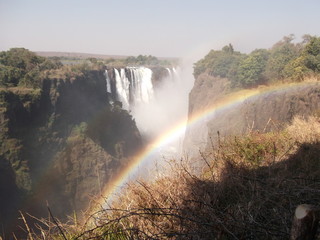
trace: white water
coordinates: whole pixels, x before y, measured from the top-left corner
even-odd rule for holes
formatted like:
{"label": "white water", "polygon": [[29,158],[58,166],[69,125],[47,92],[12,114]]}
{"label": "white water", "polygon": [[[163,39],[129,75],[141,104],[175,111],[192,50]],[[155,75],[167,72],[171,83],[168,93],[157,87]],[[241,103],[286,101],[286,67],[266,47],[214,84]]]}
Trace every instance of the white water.
{"label": "white water", "polygon": [[168,72],[169,78],[172,79],[172,73],[170,68],[166,68],[166,69]]}
{"label": "white water", "polygon": [[[112,95],[116,96],[116,99],[112,99],[112,101],[115,100],[122,102],[123,108],[127,110],[132,110],[133,107],[142,103],[149,103],[154,97],[154,91],[152,81],[152,73],[151,69],[143,67],[136,68],[134,67],[130,67],[128,68],[122,68],[119,70],[115,68],[113,69],[114,73],[115,85],[116,92]],[[111,81],[107,70],[105,71],[106,77],[107,92],[112,93]]]}
{"label": "white water", "polygon": [[133,101],[135,104],[144,103],[148,103],[153,99],[154,95],[154,93],[152,81],[152,73],[151,69],[143,67],[139,67],[141,68],[129,68],[132,78],[132,94],[134,98]]}
{"label": "white water", "polygon": [[[168,131],[177,124],[187,120],[188,106],[188,96],[193,84],[193,80],[192,73],[184,70],[190,68],[166,68],[168,74],[164,79],[160,79],[160,84],[157,85],[157,89],[154,89],[152,82],[152,70],[145,67],[129,67],[125,69],[114,69],[114,77],[116,93],[111,95],[116,96],[117,100],[122,102],[123,108],[130,111],[134,118],[141,134],[145,137],[153,139]],[[176,139],[175,144],[165,148],[170,149],[174,152],[180,153],[182,142],[182,135],[180,139]],[[107,85],[107,91],[111,90],[111,82],[109,77],[106,77]]]}
{"label": "white water", "polygon": [[[173,68],[167,70],[169,76],[161,80],[161,84],[157,85],[157,89],[155,89],[154,98],[146,104],[141,104],[136,106],[133,109],[132,113],[135,119],[139,130],[143,136],[148,136],[151,138],[156,138],[171,130],[178,124],[182,124],[187,122],[188,106],[188,99],[189,93],[193,85],[193,78],[191,73],[186,72],[184,67],[178,67],[177,69]],[[181,155],[183,136],[179,136],[177,139],[173,139],[168,145],[159,150],[161,155],[169,156],[170,155]]]}
{"label": "white water", "polygon": [[108,94],[109,93],[111,93],[111,82],[109,77],[108,72],[109,71],[105,70],[106,82],[106,86]]}
{"label": "white water", "polygon": [[118,99],[117,100],[122,102],[123,107],[124,109],[128,109],[129,107],[129,93],[128,95],[129,89],[129,81],[126,77],[124,73],[124,69],[120,69],[120,74],[119,71],[116,69],[114,69],[115,75],[116,87],[116,91]]}
{"label": "white water", "polygon": [[[188,97],[194,82],[191,64],[187,64],[182,67],[167,69],[169,75],[165,78],[160,80],[161,84],[157,83],[157,87],[155,90],[152,85],[152,71],[147,68],[127,68],[127,73],[130,85],[129,84],[130,93],[129,95],[121,89],[116,91],[126,95],[121,97],[129,100],[129,108],[134,118],[141,135],[152,143],[153,139],[157,139],[172,130],[178,125],[182,125],[187,123],[188,111]],[[182,146],[184,134],[176,135],[168,141],[158,146],[127,176],[126,182],[139,178],[151,179],[156,177],[162,171],[166,169],[167,165],[167,160],[174,159],[178,159],[183,155]],[[117,83],[122,81],[119,73],[114,76],[118,78]],[[121,188],[125,185],[119,185],[117,191],[121,191]],[[122,86],[120,83],[117,85]]]}

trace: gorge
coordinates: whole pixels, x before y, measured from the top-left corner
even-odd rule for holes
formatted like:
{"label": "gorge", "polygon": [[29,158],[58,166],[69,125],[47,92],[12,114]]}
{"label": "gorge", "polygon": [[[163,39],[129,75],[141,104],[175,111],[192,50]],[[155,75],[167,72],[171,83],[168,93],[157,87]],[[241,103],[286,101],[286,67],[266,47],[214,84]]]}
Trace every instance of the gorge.
{"label": "gorge", "polygon": [[[14,65],[10,56],[1,55],[0,122],[0,178],[0,189],[3,194],[0,200],[0,222],[5,230],[4,236],[17,230],[19,223],[19,210],[37,217],[46,216],[48,208],[63,222],[72,213],[78,218],[83,210],[94,205],[101,206],[123,189],[116,189],[141,176],[151,183],[151,177],[162,176],[147,172],[159,163],[177,161],[187,159],[203,168],[203,153],[210,153],[210,149],[220,147],[220,139],[231,137],[238,138],[252,132],[261,132],[265,133],[283,129],[298,115],[306,118],[319,114],[320,90],[318,75],[314,74],[307,75],[303,80],[284,80],[274,83],[268,83],[260,68],[256,71],[255,85],[251,81],[239,82],[244,74],[236,76],[234,64],[252,59],[235,52],[230,44],[219,51],[213,52],[195,64],[194,79],[191,66],[147,65],[123,65],[114,66],[92,59],[81,65],[64,65],[31,55],[23,64]],[[220,59],[225,64],[225,58],[236,62],[229,65],[219,63]],[[265,50],[252,53],[254,57],[260,54],[267,57]],[[219,186],[218,182],[201,182],[202,185],[213,184]],[[31,225],[34,219],[27,217]]]}
{"label": "gorge", "polygon": [[[104,68],[100,70],[85,70],[73,77],[59,77],[56,73],[43,79],[39,89],[14,87],[4,88],[0,90],[1,102],[1,146],[0,150],[1,166],[1,177],[0,188],[3,194],[0,205],[0,221],[6,232],[15,231],[20,223],[18,219],[18,210],[29,213],[35,216],[45,216],[47,211],[47,204],[57,217],[62,220],[74,211],[79,213],[88,207],[92,197],[101,194],[105,184],[111,181],[130,162],[132,157],[143,147],[148,139],[156,137],[154,132],[150,135],[141,135],[134,120],[128,111],[137,119],[141,129],[146,132],[150,124],[154,124],[159,120],[157,116],[151,116],[153,120],[146,118],[146,107],[152,108],[169,120],[174,118],[167,118],[166,108],[159,108],[159,102],[155,99],[164,99],[164,91],[181,83],[177,72],[174,68],[156,67],[152,68],[142,67],[127,67],[125,68]],[[165,93],[165,100],[173,101]],[[163,126],[159,125],[158,132],[163,130]],[[178,107],[172,101],[171,107]],[[180,114],[176,110],[175,115]]]}

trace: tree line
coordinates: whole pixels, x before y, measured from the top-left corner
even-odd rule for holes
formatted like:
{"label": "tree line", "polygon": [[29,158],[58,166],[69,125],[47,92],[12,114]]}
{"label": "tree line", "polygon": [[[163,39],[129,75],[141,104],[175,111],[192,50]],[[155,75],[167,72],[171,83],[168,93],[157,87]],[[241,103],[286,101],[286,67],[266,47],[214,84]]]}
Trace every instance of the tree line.
{"label": "tree line", "polygon": [[232,87],[252,87],[261,84],[288,79],[295,81],[300,81],[307,76],[320,74],[320,37],[308,35],[304,35],[301,42],[294,43],[295,36],[292,34],[283,38],[283,39],[275,44],[269,49],[257,49],[248,54],[244,54],[234,50],[233,46],[230,44],[224,47],[220,50],[211,50],[205,57],[194,64],[194,76],[197,78],[200,74],[205,73],[217,77],[229,79]]}
{"label": "tree line", "polygon": [[52,69],[57,69],[62,67],[62,63],[58,60],[51,60],[47,58],[39,56],[32,52],[24,48],[13,48],[7,51],[0,52],[0,87],[14,87],[18,86],[27,87],[38,87],[40,83],[41,76],[44,71]]}

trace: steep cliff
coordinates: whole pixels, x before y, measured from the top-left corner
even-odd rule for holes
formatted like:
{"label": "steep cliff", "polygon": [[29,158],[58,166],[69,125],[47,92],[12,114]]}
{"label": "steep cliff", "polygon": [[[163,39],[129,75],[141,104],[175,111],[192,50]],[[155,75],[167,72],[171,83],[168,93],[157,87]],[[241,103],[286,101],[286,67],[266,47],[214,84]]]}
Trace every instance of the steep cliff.
{"label": "steep cliff", "polygon": [[[281,128],[292,120],[295,115],[307,116],[319,112],[320,106],[320,82],[305,82],[298,84],[280,84],[274,87],[261,87],[246,90],[245,93],[258,92],[250,97],[242,97],[237,96],[241,91],[230,90],[228,80],[214,77],[203,74],[196,79],[194,87],[190,93],[189,104],[189,119],[202,112],[206,112],[206,116],[201,117],[198,121],[187,129],[184,142],[184,146],[187,152],[192,155],[197,154],[199,150],[208,147],[208,143],[217,141],[219,131],[220,137],[243,134],[250,130],[271,131],[277,128]],[[224,99],[227,95],[231,99],[233,95],[236,100],[228,100],[228,104],[221,103],[219,108],[211,107]]]}
{"label": "steep cliff", "polygon": [[74,77],[56,78],[49,77],[43,80],[41,88],[35,89],[17,87],[2,89],[0,93],[0,171],[1,175],[0,188],[2,196],[0,200],[0,221],[4,229],[17,226],[16,218],[18,209],[40,216],[46,213],[47,202],[57,217],[63,217],[72,212],[85,209],[93,196],[99,194],[103,185],[114,176],[117,172],[142,145],[140,135],[134,121],[127,111],[123,110],[117,105],[111,106],[108,101],[105,76],[103,70],[88,70]]}

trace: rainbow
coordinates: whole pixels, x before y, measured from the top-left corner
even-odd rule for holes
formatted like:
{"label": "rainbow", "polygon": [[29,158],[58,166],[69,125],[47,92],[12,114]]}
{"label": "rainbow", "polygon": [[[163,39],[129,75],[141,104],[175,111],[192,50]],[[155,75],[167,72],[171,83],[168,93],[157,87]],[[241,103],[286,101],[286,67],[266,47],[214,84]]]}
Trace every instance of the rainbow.
{"label": "rainbow", "polygon": [[282,84],[270,87],[265,86],[247,90],[242,90],[232,94],[226,95],[223,99],[208,106],[189,117],[187,125],[185,120],[180,120],[171,128],[166,131],[141,151],[131,160],[130,164],[119,173],[110,183],[105,186],[100,203],[99,201],[100,206],[103,206],[105,202],[112,198],[118,190],[128,182],[132,173],[136,172],[139,166],[143,166],[146,162],[154,153],[179,136],[183,135],[187,126],[190,127],[196,123],[205,119],[210,119],[217,111],[221,111],[229,109],[251,98],[276,91],[289,91],[301,86],[310,84],[310,82],[298,83]]}

